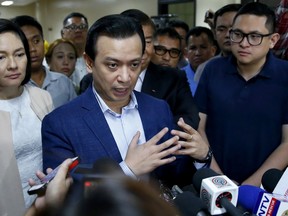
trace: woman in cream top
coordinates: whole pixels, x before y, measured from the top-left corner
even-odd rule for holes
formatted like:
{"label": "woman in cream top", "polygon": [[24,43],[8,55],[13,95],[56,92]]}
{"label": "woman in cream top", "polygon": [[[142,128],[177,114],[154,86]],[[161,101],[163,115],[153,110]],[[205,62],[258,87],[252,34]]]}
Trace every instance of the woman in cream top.
{"label": "woman in cream top", "polygon": [[1,192],[0,207],[0,215],[23,215],[25,211],[33,202],[36,197],[27,195],[28,186],[28,179],[35,176],[35,170],[42,170],[42,153],[41,130],[41,122],[44,116],[53,109],[53,103],[49,93],[39,88],[33,87],[27,85],[31,75],[30,68],[31,63],[29,51],[29,46],[24,34],[19,27],[8,20],[4,19],[0,19],[0,188]]}

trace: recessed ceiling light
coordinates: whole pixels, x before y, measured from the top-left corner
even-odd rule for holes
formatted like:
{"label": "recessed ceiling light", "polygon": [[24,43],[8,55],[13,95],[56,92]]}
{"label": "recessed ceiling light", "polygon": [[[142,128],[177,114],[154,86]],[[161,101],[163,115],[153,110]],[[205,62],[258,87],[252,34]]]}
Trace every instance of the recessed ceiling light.
{"label": "recessed ceiling light", "polygon": [[9,6],[13,4],[15,2],[11,1],[4,1],[0,4],[3,6]]}

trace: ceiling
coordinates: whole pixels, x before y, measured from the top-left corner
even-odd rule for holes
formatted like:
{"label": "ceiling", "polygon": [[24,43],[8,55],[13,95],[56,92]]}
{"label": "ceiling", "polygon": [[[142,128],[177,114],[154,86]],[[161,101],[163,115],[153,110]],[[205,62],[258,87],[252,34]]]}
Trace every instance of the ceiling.
{"label": "ceiling", "polygon": [[[38,0],[13,0],[14,2],[13,6],[24,6],[35,2]],[[0,0],[0,4],[1,3],[5,0]]]}

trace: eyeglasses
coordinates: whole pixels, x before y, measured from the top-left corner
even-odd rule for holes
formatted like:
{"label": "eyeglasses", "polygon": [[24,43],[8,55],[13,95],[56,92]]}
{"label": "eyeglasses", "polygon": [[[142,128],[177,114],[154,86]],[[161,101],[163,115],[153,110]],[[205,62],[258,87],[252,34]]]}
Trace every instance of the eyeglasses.
{"label": "eyeglasses", "polygon": [[168,52],[171,58],[175,58],[179,57],[179,56],[181,52],[179,49],[171,48],[173,49],[167,49],[163,46],[161,46],[157,45],[159,46],[154,46],[155,52],[158,55],[162,56],[166,54]]}
{"label": "eyeglasses", "polygon": [[263,40],[264,37],[267,37],[272,35],[273,33],[266,34],[252,33],[247,34],[242,32],[238,30],[230,30],[229,33],[231,41],[235,43],[241,43],[245,37],[246,38],[247,38],[248,43],[252,46],[257,46],[261,44]]}
{"label": "eyeglasses", "polygon": [[74,25],[76,24],[70,24],[72,25],[65,26],[64,29],[66,29],[70,31],[74,31],[79,30],[81,31],[86,30],[88,29],[88,25],[86,24]]}

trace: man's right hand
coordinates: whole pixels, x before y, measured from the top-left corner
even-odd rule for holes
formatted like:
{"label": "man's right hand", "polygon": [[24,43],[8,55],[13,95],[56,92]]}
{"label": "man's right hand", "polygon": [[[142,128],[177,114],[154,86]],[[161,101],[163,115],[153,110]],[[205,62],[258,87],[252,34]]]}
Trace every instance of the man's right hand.
{"label": "man's right hand", "polygon": [[160,144],[157,144],[160,139],[168,132],[168,128],[163,128],[162,130],[145,143],[138,145],[138,141],[140,136],[140,132],[137,132],[129,145],[128,151],[125,160],[125,162],[131,170],[136,176],[142,175],[150,172],[162,165],[170,163],[177,159],[173,156],[167,157],[175,152],[181,148],[181,146],[175,143],[179,140],[179,136],[175,136]]}

